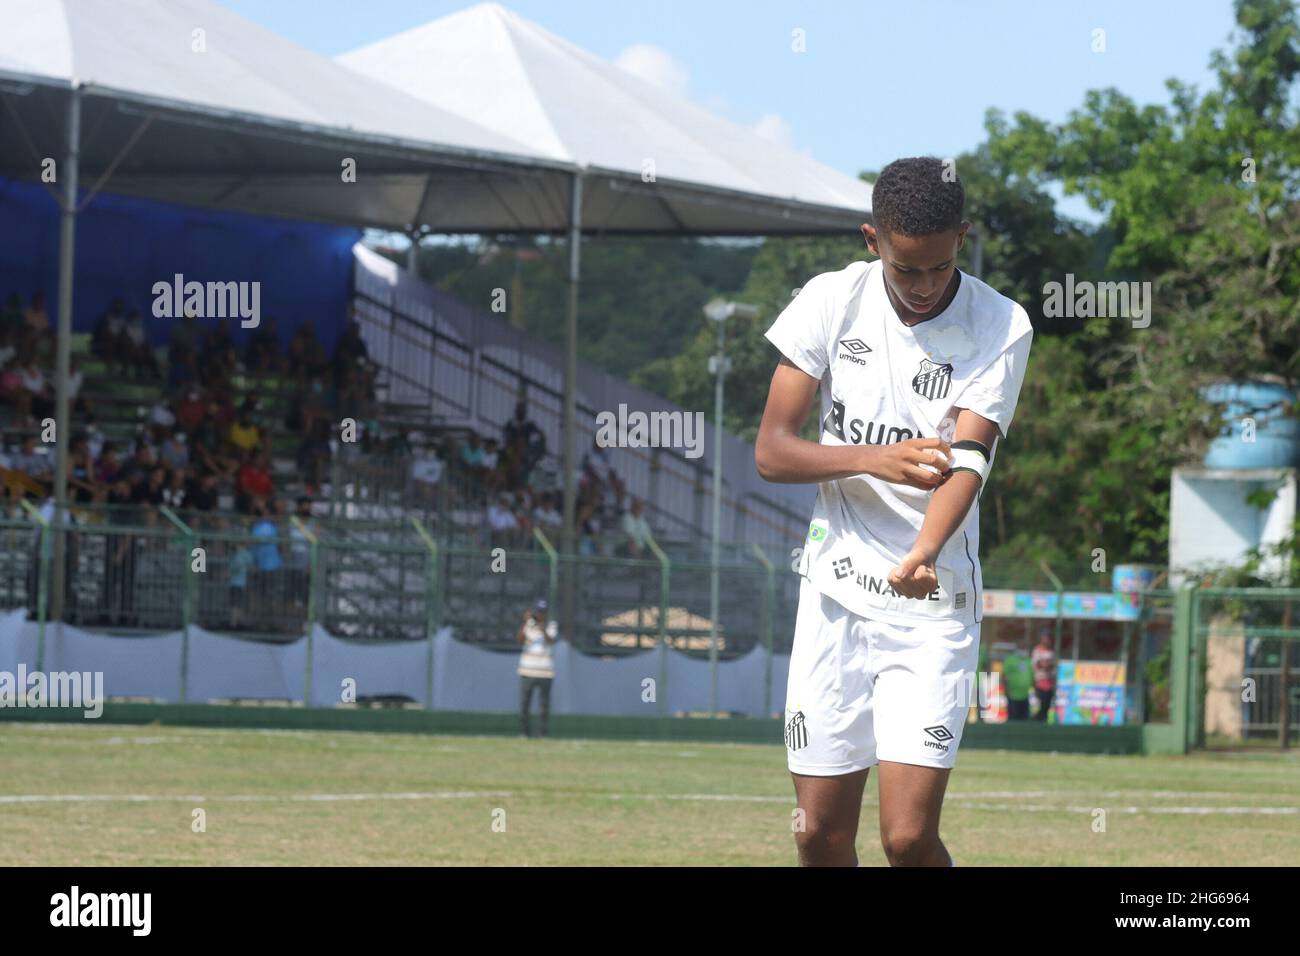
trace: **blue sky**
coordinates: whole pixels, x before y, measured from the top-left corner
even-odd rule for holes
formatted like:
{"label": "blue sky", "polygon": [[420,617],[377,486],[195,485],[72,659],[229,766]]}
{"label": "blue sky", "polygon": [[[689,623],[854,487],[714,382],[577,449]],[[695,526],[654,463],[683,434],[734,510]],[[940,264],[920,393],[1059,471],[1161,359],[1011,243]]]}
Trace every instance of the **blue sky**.
{"label": "blue sky", "polygon": [[[1114,86],[1140,103],[1168,102],[1164,81],[1171,76],[1207,89],[1214,82],[1208,61],[1212,49],[1224,49],[1233,26],[1230,0],[987,0],[971,3],[920,0],[724,0],[507,0],[503,5],[604,58],[615,61],[744,126],[754,128],[849,174],[879,167],[901,155],[955,156],[981,142],[986,109],[1025,110],[1048,120],[1061,121],[1089,89]],[[332,56],[473,5],[460,0],[223,0],[226,6],[311,49]],[[804,30],[806,53],[791,51],[793,30]],[[1096,30],[1104,31],[1105,52],[1093,52]],[[1082,206],[1067,201],[1064,211],[1081,215]]]}

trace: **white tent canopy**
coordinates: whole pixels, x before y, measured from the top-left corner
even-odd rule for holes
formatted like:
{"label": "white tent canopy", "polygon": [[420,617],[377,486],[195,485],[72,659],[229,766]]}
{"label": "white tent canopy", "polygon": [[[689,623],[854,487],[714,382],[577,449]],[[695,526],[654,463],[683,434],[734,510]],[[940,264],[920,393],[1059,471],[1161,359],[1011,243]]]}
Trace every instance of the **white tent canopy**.
{"label": "white tent canopy", "polygon": [[[582,216],[584,231],[606,233],[780,234],[854,230],[869,215],[871,190],[867,184],[725,120],[610,63],[494,3],[484,3],[339,56],[342,63],[436,107],[485,124],[498,133],[522,140],[550,159],[586,167]],[[655,183],[642,182],[647,163],[652,163]]]}
{"label": "white tent canopy", "polygon": [[[75,83],[80,87],[87,136],[81,146],[81,172],[88,185],[109,171],[112,191],[195,205],[396,229],[421,221],[446,231],[553,227],[566,212],[569,163],[553,161],[512,137],[402,94],[345,68],[207,0],[0,0],[0,174],[29,179],[39,176],[39,158],[63,155],[67,99]],[[343,182],[343,159],[356,159],[356,182]]]}

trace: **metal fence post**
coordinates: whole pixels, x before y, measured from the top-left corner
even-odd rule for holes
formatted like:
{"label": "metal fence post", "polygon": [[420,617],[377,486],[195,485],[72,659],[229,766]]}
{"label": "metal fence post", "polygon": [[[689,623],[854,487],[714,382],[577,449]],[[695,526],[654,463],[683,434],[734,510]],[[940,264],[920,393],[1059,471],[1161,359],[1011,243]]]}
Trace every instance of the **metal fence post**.
{"label": "metal fence post", "polygon": [[426,560],[428,581],[425,600],[426,610],[426,709],[434,710],[434,641],[440,618],[439,565],[439,548],[437,542],[428,532],[416,517],[412,516],[409,520],[428,549]]}
{"label": "metal fence post", "polygon": [[558,552],[540,528],[534,526],[533,533],[535,538],[541,545],[547,555],[548,563],[548,603],[551,608],[555,607],[558,577]]}
{"label": "metal fence post", "polygon": [[765,591],[761,619],[761,636],[766,655],[764,686],[764,700],[763,717],[771,715],[772,654],[772,619],[774,610],[775,588],[775,567],[757,543],[751,543],[752,551],[765,570]]}
{"label": "metal fence post", "polygon": [[1195,588],[1188,585],[1175,593],[1174,618],[1170,639],[1171,643],[1170,688],[1170,723],[1177,733],[1178,751],[1186,754],[1188,750],[1191,710],[1189,696],[1191,688],[1190,667],[1192,632],[1196,625]]}
{"label": "metal fence post", "polygon": [[51,559],[50,536],[50,523],[25,497],[20,503],[39,527],[40,541],[37,598],[37,609],[38,629],[36,659],[36,671],[43,671],[46,622],[48,611],[50,563]]}
{"label": "metal fence post", "polygon": [[661,578],[658,635],[660,651],[659,674],[656,690],[657,711],[661,717],[666,715],[668,655],[667,621],[671,574],[671,561],[652,536],[647,536],[647,545],[660,563]]}
{"label": "metal fence post", "polygon": [[161,505],[158,510],[176,527],[181,531],[183,537],[186,565],[188,569],[182,599],[182,647],[180,669],[180,703],[187,703],[190,633],[193,616],[193,588],[196,582],[192,562],[195,538],[193,530],[167,505]]}

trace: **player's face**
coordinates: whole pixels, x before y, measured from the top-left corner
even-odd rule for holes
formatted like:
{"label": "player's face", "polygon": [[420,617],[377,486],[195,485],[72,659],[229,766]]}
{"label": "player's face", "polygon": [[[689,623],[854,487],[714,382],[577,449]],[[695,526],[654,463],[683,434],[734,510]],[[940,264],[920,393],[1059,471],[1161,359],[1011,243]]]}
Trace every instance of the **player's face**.
{"label": "player's face", "polygon": [[957,229],[920,237],[913,237],[876,230],[873,226],[865,225],[863,231],[870,250],[881,258],[884,268],[884,277],[891,300],[903,319],[923,319],[937,312],[954,277],[957,252],[962,246],[968,225],[964,224]]}

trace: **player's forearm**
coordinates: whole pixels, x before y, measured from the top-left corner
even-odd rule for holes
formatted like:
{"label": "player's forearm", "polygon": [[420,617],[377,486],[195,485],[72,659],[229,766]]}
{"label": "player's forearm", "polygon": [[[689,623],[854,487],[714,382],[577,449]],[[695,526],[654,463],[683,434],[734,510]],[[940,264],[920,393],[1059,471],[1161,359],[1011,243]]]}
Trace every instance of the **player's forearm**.
{"label": "player's forearm", "polygon": [[852,445],[832,446],[806,440],[792,434],[760,435],[754,451],[757,471],[764,480],[774,483],[817,483],[836,480],[866,473],[874,447]]}
{"label": "player's forearm", "polygon": [[936,558],[950,537],[960,528],[979,492],[982,483],[976,475],[963,471],[958,471],[949,475],[948,480],[933,492],[914,547],[923,551],[932,558]]}

